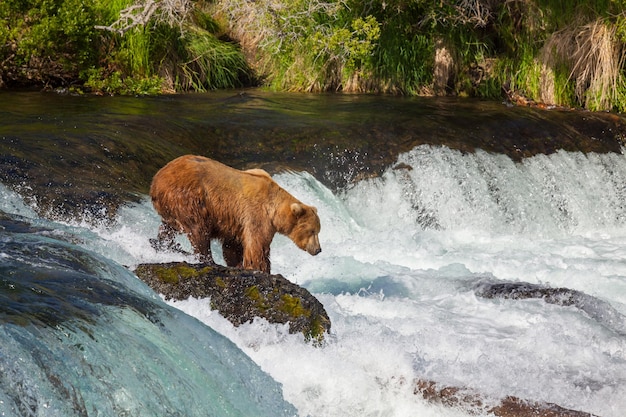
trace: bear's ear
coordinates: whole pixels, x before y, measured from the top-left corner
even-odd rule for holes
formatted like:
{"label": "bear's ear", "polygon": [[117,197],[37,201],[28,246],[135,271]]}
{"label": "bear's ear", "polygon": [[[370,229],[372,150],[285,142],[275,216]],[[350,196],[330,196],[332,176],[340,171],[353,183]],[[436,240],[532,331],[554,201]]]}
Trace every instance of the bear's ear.
{"label": "bear's ear", "polygon": [[294,216],[296,217],[300,217],[304,212],[304,207],[299,203],[292,203],[291,206],[291,210]]}

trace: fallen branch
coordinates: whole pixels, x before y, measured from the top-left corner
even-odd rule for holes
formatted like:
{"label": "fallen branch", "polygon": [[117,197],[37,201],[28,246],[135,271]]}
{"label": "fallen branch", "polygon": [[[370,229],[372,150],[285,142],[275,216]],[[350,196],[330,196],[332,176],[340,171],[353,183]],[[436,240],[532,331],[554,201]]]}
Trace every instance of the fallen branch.
{"label": "fallen branch", "polygon": [[148,23],[158,8],[158,4],[153,0],[147,0],[143,5],[135,4],[130,6],[120,12],[120,18],[108,26],[95,26],[96,29],[105,30],[118,33],[118,34],[122,35],[135,27],[144,25]]}

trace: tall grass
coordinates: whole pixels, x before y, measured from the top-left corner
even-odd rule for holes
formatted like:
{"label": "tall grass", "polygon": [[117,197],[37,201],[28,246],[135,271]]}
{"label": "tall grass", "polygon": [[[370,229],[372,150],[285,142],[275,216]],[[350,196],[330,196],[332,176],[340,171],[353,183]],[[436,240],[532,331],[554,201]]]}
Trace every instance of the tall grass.
{"label": "tall grass", "polygon": [[570,71],[569,80],[574,86],[574,92],[578,103],[582,106],[591,110],[604,110],[616,106],[620,106],[618,93],[624,85],[624,49],[623,45],[616,36],[616,26],[609,24],[602,17],[582,25],[572,24],[557,32],[553,33],[546,43],[542,51],[542,60],[551,70],[560,64],[566,66]]}
{"label": "tall grass", "polygon": [[177,88],[184,90],[204,91],[210,89],[228,88],[239,87],[246,84],[250,81],[250,69],[240,48],[235,44],[221,41],[212,34],[205,30],[197,28],[187,33],[185,38],[179,40],[183,43],[184,55],[180,58],[188,58],[177,64]]}
{"label": "tall grass", "polygon": [[[165,91],[205,91],[211,89],[237,87],[252,81],[251,71],[245,58],[239,47],[230,41],[220,39],[215,35],[222,32],[216,21],[205,11],[203,2],[186,3],[184,15],[176,14],[171,22],[167,22],[169,13],[154,14],[151,20],[142,24],[120,32],[103,31],[103,61],[100,66],[106,70],[90,71],[88,85],[109,92],[116,90],[120,92],[134,91],[133,87],[145,86],[151,90],[156,82],[160,82]],[[134,4],[134,0],[97,0],[101,27],[108,27],[119,18],[121,11]],[[191,3],[195,7],[191,9],[186,8]],[[103,82],[97,78],[104,78]]]}
{"label": "tall grass", "polygon": [[[110,72],[117,72],[125,76],[134,78],[149,77],[154,74],[150,51],[153,42],[151,28],[143,26],[138,26],[122,35],[115,33],[101,31],[104,55],[102,58],[103,62],[100,66],[109,68]],[[109,25],[118,19],[120,12],[127,7],[133,4],[133,0],[96,0],[97,11],[101,25]]]}

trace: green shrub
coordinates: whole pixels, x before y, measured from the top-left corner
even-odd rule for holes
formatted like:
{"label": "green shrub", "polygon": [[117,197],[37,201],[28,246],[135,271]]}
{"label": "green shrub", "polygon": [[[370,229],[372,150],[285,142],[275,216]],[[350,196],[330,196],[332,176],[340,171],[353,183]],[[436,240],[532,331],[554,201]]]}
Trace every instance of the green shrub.
{"label": "green shrub", "polygon": [[0,5],[0,20],[4,22],[0,30],[0,38],[1,42],[0,57],[5,64],[0,71],[0,78],[14,84],[25,84],[36,82],[47,84],[56,84],[73,81],[83,67],[95,63],[96,55],[93,43],[95,36],[94,21],[94,13],[91,2],[85,2],[81,0],[36,0],[28,2],[13,0],[4,0]]}
{"label": "green shrub", "polygon": [[139,25],[119,32],[95,28],[109,27],[119,19],[121,11],[133,4],[134,0],[2,0],[0,4],[0,20],[7,23],[0,26],[0,62],[5,63],[0,70],[0,85],[29,85],[34,83],[50,86],[73,84],[82,79],[87,89],[105,94],[152,94],[158,91],[178,89],[185,90],[201,90],[239,86],[252,81],[251,71],[240,49],[230,41],[218,39],[217,35],[224,32],[205,10],[206,4],[201,1],[188,2],[194,9],[180,21],[166,22],[162,15],[156,14],[144,25]]}
{"label": "green shrub", "polygon": [[[0,7],[0,85],[68,85],[82,79],[88,89],[108,94],[142,94],[157,91],[182,91],[237,87],[259,82],[278,90],[385,92],[408,94],[453,94],[497,98],[503,90],[538,101],[568,106],[580,106],[594,110],[626,110],[626,12],[626,0],[595,0],[567,2],[559,0],[513,0],[502,2],[487,0],[456,1],[406,0],[245,0],[181,0],[177,3],[159,2],[149,22],[119,31],[98,30],[94,27],[110,27],[135,0],[1,0]],[[182,13],[163,8],[184,4]]]}
{"label": "green shrub", "polygon": [[188,26],[183,34],[176,28],[160,25],[153,30],[153,41],[151,47],[151,61],[157,63],[155,71],[168,81],[170,88],[180,91],[204,91],[223,88],[233,88],[248,85],[253,81],[252,72],[239,46],[232,42],[218,39],[215,35],[202,27],[206,27],[219,32],[219,26],[211,24],[212,20],[202,19],[202,26]]}

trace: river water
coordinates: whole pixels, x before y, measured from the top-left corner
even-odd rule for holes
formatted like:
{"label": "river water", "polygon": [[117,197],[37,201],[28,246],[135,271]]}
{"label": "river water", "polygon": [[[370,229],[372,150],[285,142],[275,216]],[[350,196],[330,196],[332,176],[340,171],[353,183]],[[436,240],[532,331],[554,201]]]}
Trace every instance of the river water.
{"label": "river water", "polygon": [[[619,146],[606,154],[611,117],[510,108],[501,103],[369,97],[285,95],[255,92],[155,98],[62,97],[29,93],[3,93],[0,109],[1,170],[0,235],[1,286],[0,407],[2,415],[110,415],[138,416],[163,415],[438,416],[486,415],[491,401],[511,396],[611,417],[622,416],[626,406],[626,157]],[[155,235],[160,220],[145,195],[150,178],[165,161],[186,152],[203,153],[241,168],[264,166],[276,181],[302,201],[319,208],[323,253],[313,258],[279,235],[272,244],[272,270],[307,288],[325,305],[333,328],[323,347],[312,346],[286,328],[259,320],[236,328],[210,308],[210,300],[162,301],[129,272],[137,263],[194,260],[183,255],[153,252],[147,240]],[[486,399],[485,408],[449,407],[429,403],[414,392],[417,379],[478,392]],[[484,297],[484,289],[509,282],[571,289],[574,302],[550,303],[537,298]],[[550,155],[536,154],[525,146],[539,131]],[[583,155],[578,136],[588,135],[605,147]],[[585,131],[599,120],[609,120],[608,127]]]}

